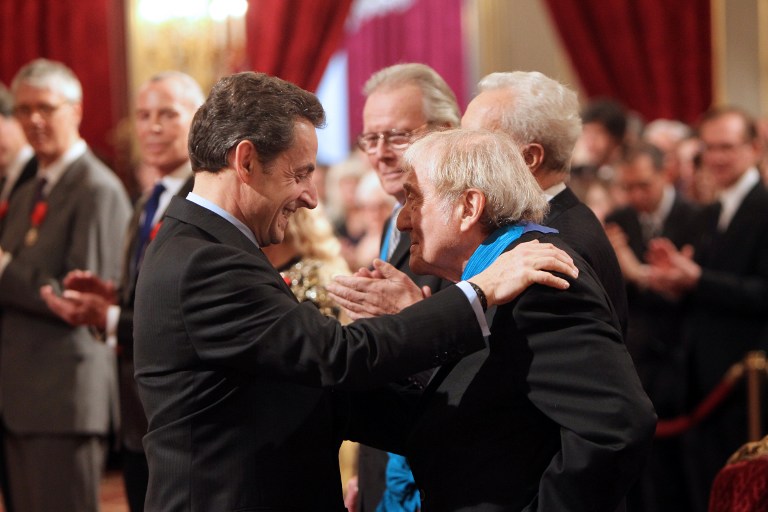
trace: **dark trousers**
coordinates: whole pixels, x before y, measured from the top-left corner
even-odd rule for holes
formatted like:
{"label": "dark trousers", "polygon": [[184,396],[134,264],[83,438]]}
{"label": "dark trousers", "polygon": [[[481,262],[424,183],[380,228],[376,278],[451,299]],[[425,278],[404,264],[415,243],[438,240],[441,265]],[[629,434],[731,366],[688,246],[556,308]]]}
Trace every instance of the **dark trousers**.
{"label": "dark trousers", "polygon": [[0,490],[2,493],[3,505],[6,512],[13,512],[13,511],[8,478],[6,458],[5,447],[5,427],[4,422],[0,421]]}
{"label": "dark trousers", "polygon": [[145,499],[148,483],[148,468],[146,456],[143,452],[133,451],[123,446],[122,451],[123,476],[129,508],[131,512],[143,512]]}

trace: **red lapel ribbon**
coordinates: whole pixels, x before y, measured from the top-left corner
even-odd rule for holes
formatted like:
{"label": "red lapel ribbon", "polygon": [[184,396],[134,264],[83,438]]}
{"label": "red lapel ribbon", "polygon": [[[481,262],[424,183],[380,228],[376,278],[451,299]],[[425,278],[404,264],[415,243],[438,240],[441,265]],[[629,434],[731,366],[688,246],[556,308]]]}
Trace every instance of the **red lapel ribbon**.
{"label": "red lapel ribbon", "polygon": [[35,205],[31,213],[30,218],[30,223],[33,228],[37,228],[44,220],[46,216],[47,212],[48,206],[46,201],[38,201]]}

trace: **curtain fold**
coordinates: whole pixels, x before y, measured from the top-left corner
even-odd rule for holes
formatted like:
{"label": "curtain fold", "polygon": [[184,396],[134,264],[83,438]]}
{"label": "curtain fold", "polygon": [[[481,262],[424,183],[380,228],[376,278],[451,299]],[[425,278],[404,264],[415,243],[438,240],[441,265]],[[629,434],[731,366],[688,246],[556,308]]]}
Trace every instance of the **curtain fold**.
{"label": "curtain fold", "polygon": [[645,0],[641,3],[630,0],[547,0],[547,5],[582,84],[589,97],[608,96],[618,99],[647,119],[666,118],[678,119],[691,123],[710,106],[712,99],[712,82],[710,8],[709,0]]}
{"label": "curtain fold", "polygon": [[20,67],[36,58],[43,57],[62,62],[71,68],[81,81],[83,88],[83,118],[81,134],[101,158],[111,165],[114,155],[112,133],[119,120],[127,114],[128,104],[126,89],[125,27],[124,0],[79,0],[75,2],[63,2],[59,0],[0,1],[0,79],[7,87]]}
{"label": "curtain fold", "polygon": [[259,71],[282,78],[310,91],[315,91],[331,57],[343,41],[344,25],[352,0],[313,0],[308,2],[300,0],[249,0],[249,8],[246,15],[247,51],[250,68]]}

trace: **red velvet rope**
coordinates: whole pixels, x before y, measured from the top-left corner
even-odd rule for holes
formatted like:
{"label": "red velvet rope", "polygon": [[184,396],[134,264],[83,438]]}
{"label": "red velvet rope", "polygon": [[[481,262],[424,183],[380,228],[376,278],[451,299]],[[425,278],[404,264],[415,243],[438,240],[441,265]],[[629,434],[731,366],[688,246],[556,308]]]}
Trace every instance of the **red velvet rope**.
{"label": "red velvet rope", "polygon": [[681,416],[671,419],[658,421],[655,434],[655,438],[665,438],[677,436],[687,431],[700,422],[722,403],[725,398],[729,396],[738,381],[744,377],[744,363],[738,363],[733,365],[726,375],[721,381],[695,409],[691,414]]}

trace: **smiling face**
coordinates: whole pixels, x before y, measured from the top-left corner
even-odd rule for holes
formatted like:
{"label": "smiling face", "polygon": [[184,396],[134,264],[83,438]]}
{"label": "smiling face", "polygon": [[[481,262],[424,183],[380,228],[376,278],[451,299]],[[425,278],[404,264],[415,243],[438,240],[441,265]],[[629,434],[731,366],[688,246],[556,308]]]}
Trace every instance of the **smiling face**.
{"label": "smiling face", "polygon": [[282,243],[291,213],[302,207],[311,209],[317,207],[317,191],[312,179],[313,173],[316,166],[317,138],[314,126],[306,120],[300,120],[294,124],[294,141],[290,148],[282,153],[274,160],[265,166],[253,165],[240,208],[245,224],[249,226],[254,233],[260,246]]}
{"label": "smiling face", "polygon": [[748,169],[756,164],[759,151],[757,141],[749,139],[744,119],[736,113],[727,113],[704,122],[700,128],[700,137],[703,146],[702,161],[705,168],[710,171],[717,186],[721,189],[727,188],[735,184]]}
{"label": "smiling face", "polygon": [[[378,90],[369,95],[365,104],[363,114],[363,133],[373,133],[388,132],[394,129],[411,132],[425,125],[427,121],[424,111],[422,91],[415,85],[405,85],[394,88]],[[376,172],[385,191],[402,203],[404,199],[403,185],[405,177],[400,168],[402,155],[406,149],[396,150],[380,139],[375,151],[367,155],[372,167]]]}
{"label": "smiling face", "polygon": [[14,101],[16,116],[21,124],[28,141],[33,148],[38,159],[43,166],[47,166],[63,155],[79,138],[79,126],[81,119],[81,104],[69,101],[60,93],[48,88],[38,88],[22,82],[15,92]]}
{"label": "smiling face", "polygon": [[184,93],[180,82],[171,78],[147,83],[138,94],[135,115],[138,142],[143,163],[155,167],[164,175],[171,173],[189,159],[187,142],[190,125],[196,108]]}
{"label": "smiling face", "polygon": [[410,232],[411,245],[410,250],[410,268],[414,273],[433,275],[456,282],[460,279],[466,256],[457,243],[462,234],[459,227],[459,213],[457,207],[445,208],[444,201],[437,194],[434,187],[428,177],[424,166],[416,162],[412,171],[407,173],[404,185],[406,201],[398,216],[397,229]]}

